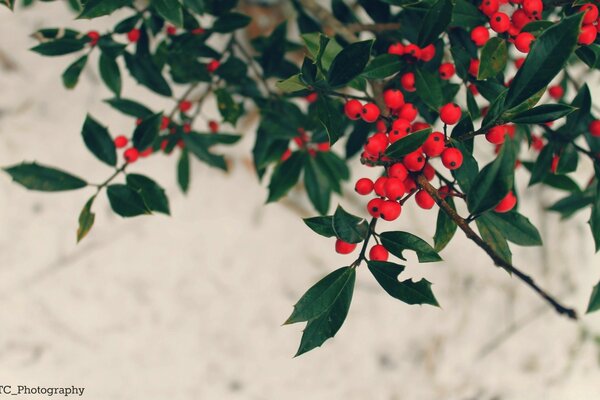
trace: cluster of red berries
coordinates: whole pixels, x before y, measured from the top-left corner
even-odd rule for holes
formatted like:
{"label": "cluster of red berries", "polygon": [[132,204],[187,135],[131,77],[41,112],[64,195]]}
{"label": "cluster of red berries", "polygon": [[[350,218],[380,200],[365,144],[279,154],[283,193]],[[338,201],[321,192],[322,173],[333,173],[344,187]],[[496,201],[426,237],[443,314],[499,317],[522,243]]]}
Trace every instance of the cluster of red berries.
{"label": "cluster of red berries", "polygon": [[[292,141],[298,149],[305,149],[310,156],[315,156],[317,152],[326,152],[330,151],[330,145],[329,141],[325,142],[314,142],[304,128],[297,128],[298,135],[292,139]],[[281,161],[287,160],[292,154],[292,150],[289,146],[281,156]]]}

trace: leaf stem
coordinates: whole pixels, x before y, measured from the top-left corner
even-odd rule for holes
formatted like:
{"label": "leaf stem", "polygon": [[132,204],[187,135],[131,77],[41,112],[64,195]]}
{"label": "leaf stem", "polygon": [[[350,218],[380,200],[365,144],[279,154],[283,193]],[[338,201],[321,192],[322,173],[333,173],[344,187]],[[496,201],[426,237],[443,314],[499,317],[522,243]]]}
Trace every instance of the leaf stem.
{"label": "leaf stem", "polygon": [[363,260],[367,262],[366,255],[365,257],[367,247],[370,239],[375,233],[375,229],[377,222],[377,218],[373,217],[369,224],[369,228],[367,236],[363,242],[362,248],[360,253],[358,257],[350,266],[350,268],[357,268],[361,264]]}

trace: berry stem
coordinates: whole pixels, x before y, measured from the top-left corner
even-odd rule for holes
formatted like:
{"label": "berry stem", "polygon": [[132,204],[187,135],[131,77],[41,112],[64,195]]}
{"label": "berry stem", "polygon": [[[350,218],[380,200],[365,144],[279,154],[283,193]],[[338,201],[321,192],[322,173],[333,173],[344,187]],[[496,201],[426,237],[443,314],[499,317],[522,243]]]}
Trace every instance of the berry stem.
{"label": "berry stem", "polygon": [[[378,219],[376,218],[372,218],[369,224],[369,228],[367,236],[364,240],[360,253],[358,257],[350,266],[350,268],[357,268],[361,264],[363,260],[367,261],[365,254],[370,238],[375,235],[375,229]],[[373,239],[377,240],[376,238]]]}
{"label": "berry stem", "polygon": [[440,195],[438,191],[433,187],[423,175],[417,176],[417,184],[432,196],[440,208],[450,217],[465,234],[468,238],[477,244],[480,248],[486,252],[496,265],[505,269],[516,276],[539,295],[554,308],[556,312],[575,320],[577,319],[577,312],[571,308],[565,307],[543,289],[529,276],[510,263],[506,261],[485,241],[476,233],[471,228],[465,219],[460,216]]}
{"label": "berry stem", "polygon": [[97,191],[96,194],[97,194],[105,187],[117,177],[120,173],[124,172],[126,168],[128,165],[128,163],[124,163],[121,167],[117,168],[114,173],[110,176],[103,182],[100,184],[94,185],[92,185],[97,187]]}

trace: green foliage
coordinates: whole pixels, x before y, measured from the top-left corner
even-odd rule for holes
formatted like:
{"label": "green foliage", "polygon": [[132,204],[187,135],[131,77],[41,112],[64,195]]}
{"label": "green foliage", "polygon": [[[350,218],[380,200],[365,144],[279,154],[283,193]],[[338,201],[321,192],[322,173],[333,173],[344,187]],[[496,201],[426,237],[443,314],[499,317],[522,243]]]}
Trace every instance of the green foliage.
{"label": "green foliage", "polygon": [[415,252],[420,263],[437,262],[442,260],[435,249],[422,239],[408,232],[394,231],[392,232],[385,232],[381,233],[380,237],[382,245],[392,254],[401,259],[406,260],[403,254],[404,250],[410,250]]}
{"label": "green foliage", "polygon": [[11,167],[3,168],[12,178],[16,182],[28,189],[32,190],[53,192],[79,189],[87,186],[87,182],[82,179],[61,170],[50,167],[43,166],[36,163],[23,163]]}
{"label": "green foliage", "polygon": [[116,148],[107,128],[103,126],[89,115],[88,114],[82,128],[82,136],[85,143],[90,152],[96,156],[101,161],[111,166],[115,166],[117,162]]}
{"label": "green foliage", "polygon": [[348,243],[358,243],[364,240],[369,232],[369,227],[367,222],[363,219],[347,212],[340,206],[338,206],[333,216],[332,224],[333,230],[338,238]]}
{"label": "green foliage", "polygon": [[488,40],[482,50],[481,54],[480,65],[477,78],[479,80],[484,80],[496,76],[504,70],[507,62],[508,52],[506,41],[499,37],[495,37]]}
{"label": "green foliage", "polygon": [[439,305],[431,289],[431,283],[425,279],[415,282],[411,279],[400,281],[398,279],[399,274],[404,270],[404,266],[388,262],[374,261],[369,261],[368,266],[369,270],[384,290],[391,296],[407,304],[415,305],[427,304],[435,306]]}

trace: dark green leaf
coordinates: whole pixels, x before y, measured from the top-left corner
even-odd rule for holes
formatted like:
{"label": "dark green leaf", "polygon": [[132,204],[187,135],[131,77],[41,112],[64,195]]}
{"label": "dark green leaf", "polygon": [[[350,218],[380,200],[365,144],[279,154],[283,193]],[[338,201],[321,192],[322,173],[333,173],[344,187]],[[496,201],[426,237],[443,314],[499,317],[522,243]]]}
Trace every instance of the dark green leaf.
{"label": "dark green leaf", "polygon": [[183,193],[187,193],[189,188],[190,178],[190,167],[189,154],[186,148],[181,153],[178,163],[177,168],[177,179],[179,186]]}
{"label": "dark green leaf", "polygon": [[85,41],[81,39],[62,38],[50,41],[41,43],[34,47],[30,49],[39,54],[46,56],[59,56],[72,53],[79,51],[83,49],[85,44]]}
{"label": "dark green leaf", "polygon": [[390,54],[381,54],[373,59],[366,67],[362,73],[362,76],[368,79],[384,79],[401,71],[403,67],[403,64],[398,56]]}
{"label": "dark green leaf", "polygon": [[330,144],[334,144],[339,138],[343,136],[345,128],[345,120],[342,111],[342,105],[336,100],[324,95],[319,95],[317,102],[317,116],[319,120],[325,128],[329,137]]}
{"label": "dark green leaf", "polygon": [[587,308],[586,313],[589,313],[594,312],[600,310],[600,283],[599,283],[594,286],[594,287],[590,297],[589,303]]}
{"label": "dark green leaf", "polygon": [[346,159],[350,158],[362,150],[363,147],[372,128],[372,124],[370,124],[361,120],[355,121],[355,123],[346,143]]}
{"label": "dark green leaf", "polygon": [[397,257],[406,260],[403,255],[403,250],[413,250],[417,255],[418,259],[421,263],[442,261],[442,259],[439,255],[427,242],[420,238],[407,232],[395,231],[381,233],[380,237],[382,245],[391,253]]}
{"label": "dark green leaf", "polygon": [[103,126],[89,115],[88,114],[82,128],[82,136],[87,148],[101,161],[111,166],[115,166],[117,162],[116,148],[107,128]]}
{"label": "dark green leaf", "polygon": [[321,215],[326,214],[329,208],[331,189],[328,176],[317,163],[313,157],[308,157],[304,169],[304,181],[308,196],[315,208]]}
{"label": "dark green leaf", "polygon": [[372,261],[368,261],[368,268],[382,288],[391,296],[407,304],[415,305],[428,304],[435,306],[439,305],[431,289],[431,283],[424,279],[415,282],[411,279],[400,281],[398,279],[399,274],[404,270],[404,266],[388,262]]}
{"label": "dark green leaf", "polygon": [[329,69],[327,76],[327,81],[331,87],[338,87],[346,85],[354,78],[362,73],[366,66],[370,58],[371,48],[373,44],[372,40],[353,43],[344,48],[334,59]]}
{"label": "dark green leaf", "polygon": [[509,241],[518,245],[525,246],[537,246],[542,245],[542,239],[536,227],[524,216],[515,211],[507,213],[490,213],[486,214],[486,220],[494,226]]}
{"label": "dark green leaf", "polygon": [[[457,224],[448,216],[444,210],[440,208],[438,214],[436,224],[436,230],[434,236],[434,247],[435,251],[439,252],[446,247],[453,237],[457,229]],[[453,198],[449,196],[445,199],[448,204],[455,210],[454,202]]]}
{"label": "dark green leaf", "polygon": [[137,174],[127,174],[126,181],[127,181],[127,185],[139,193],[142,197],[146,205],[150,210],[170,215],[169,202],[164,190],[161,186],[151,179],[143,175]]}
{"label": "dark green leaf", "polygon": [[554,151],[551,145],[546,145],[541,151],[537,158],[532,170],[529,185],[530,186],[543,181],[550,171],[552,160],[554,155]]}
{"label": "dark green leaf", "polygon": [[540,124],[555,120],[571,113],[576,110],[575,108],[564,104],[544,104],[517,114],[509,119],[510,122],[526,124]]}
{"label": "dark green leaf", "polygon": [[508,54],[506,42],[503,38],[495,37],[488,40],[481,51],[480,63],[477,80],[483,80],[494,77],[504,70],[506,66]]}
{"label": "dark green leaf", "polygon": [[335,232],[333,228],[333,216],[318,216],[316,217],[302,219],[306,225],[316,233],[322,236],[328,237],[332,237],[336,236]]}
{"label": "dark green leaf", "polygon": [[524,63],[517,73],[508,91],[505,104],[508,109],[512,108],[522,103],[548,85],[552,80],[562,69],[576,47],[583,15],[582,13],[576,13],[571,16],[563,18],[560,22],[545,30],[532,45],[531,49]]}
{"label": "dark green leaf", "polygon": [[105,100],[109,105],[124,114],[132,116],[139,118],[146,118],[154,113],[149,109],[143,105],[135,101],[129,99],[119,98],[114,98]]}
{"label": "dark green leaf", "polygon": [[81,57],[74,62],[66,69],[62,75],[63,84],[66,88],[70,89],[74,88],[77,84],[82,71],[86,64],[88,59],[87,55]]}
{"label": "dark green leaf", "polygon": [[251,22],[251,18],[246,15],[234,12],[228,13],[221,16],[215,21],[212,27],[212,31],[220,33],[225,33],[232,32],[238,29],[242,28],[246,26]]}
{"label": "dark green leaf", "polygon": [[87,201],[82,210],[79,216],[78,221],[79,224],[76,237],[77,237],[77,244],[88,234],[92,227],[94,223],[95,218],[95,214],[91,210],[92,205],[97,195],[94,195]]}
{"label": "dark green leaf", "polygon": [[369,225],[364,219],[353,215],[347,212],[340,206],[338,206],[333,217],[333,229],[336,235],[336,237],[347,243],[358,243],[362,241],[367,237],[369,230]]}
{"label": "dark green leaf", "polygon": [[235,101],[230,93],[225,89],[219,89],[215,91],[215,94],[219,111],[224,119],[224,121],[228,122],[235,126],[238,120],[244,111],[242,103],[239,103]]}
{"label": "dark green leaf", "polygon": [[475,220],[477,226],[482,238],[496,253],[500,255],[502,259],[509,263],[512,263],[512,255],[506,239],[502,232],[495,227],[489,220],[487,214],[483,214]]}
{"label": "dark green leaf", "polygon": [[398,159],[405,155],[410,153],[414,151],[420,147],[427,139],[432,132],[432,128],[428,128],[412,133],[405,137],[393,143],[387,148],[386,153],[387,156],[393,159]]}
{"label": "dark green leaf", "polygon": [[304,162],[306,154],[298,151],[293,153],[289,158],[278,165],[277,166],[274,171],[269,186],[269,193],[267,202],[273,202],[278,200],[287,194],[287,193],[298,181]]}
{"label": "dark green leaf", "polygon": [[123,184],[112,184],[107,187],[107,194],[111,207],[115,213],[123,217],[132,217],[142,215],[151,214],[151,211],[145,203],[141,195],[135,189]]}
{"label": "dark green leaf", "polygon": [[449,26],[455,26],[467,29],[471,29],[477,26],[483,25],[487,22],[484,16],[471,1],[464,0],[456,0],[452,13],[452,18]]}
{"label": "dark green leaf", "polygon": [[11,167],[3,168],[15,181],[30,190],[45,191],[49,192],[71,190],[79,189],[87,186],[87,182],[77,177],[58,169],[44,166],[34,163],[22,163]]}
{"label": "dark green leaf", "polygon": [[136,127],[134,131],[132,140],[134,145],[138,150],[142,151],[152,145],[154,141],[157,137],[159,132],[160,125],[162,120],[162,113],[158,113],[149,116],[143,119],[140,124]]}
{"label": "dark green leaf", "polygon": [[83,9],[77,18],[82,19],[90,19],[110,14],[116,10],[131,4],[131,0],[88,0],[82,3]]}
{"label": "dark green leaf", "polygon": [[176,26],[183,27],[183,16],[181,6],[178,0],[150,0],[151,5],[153,6],[157,13],[161,16],[166,20],[172,22]]}
{"label": "dark green leaf", "polygon": [[170,86],[163,76],[161,72],[150,57],[141,57],[135,56],[127,52],[124,53],[126,65],[131,74],[137,82],[145,86],[155,92],[161,95],[170,97],[172,93]]}
{"label": "dark green leaf", "polygon": [[597,253],[600,248],[600,197],[597,192],[595,200],[594,198],[591,209],[591,214],[589,222],[595,244],[595,249]]}
{"label": "dark green leaf", "polygon": [[442,106],[444,100],[441,85],[441,81],[437,72],[435,73],[418,69],[415,72],[416,93],[431,110],[435,112]]}
{"label": "dark green leaf", "polygon": [[211,166],[218,168],[225,171],[227,170],[227,164],[223,155],[211,153],[209,150],[210,144],[199,134],[190,133],[183,136],[186,147],[197,158],[201,161],[206,163]]}
{"label": "dark green leaf", "polygon": [[102,79],[108,88],[119,98],[121,90],[122,85],[121,80],[121,76],[118,64],[114,59],[108,56],[104,53],[101,53],[99,60],[99,69],[100,75]]}
{"label": "dark green leaf", "polygon": [[425,15],[418,36],[418,46],[423,47],[431,43],[438,38],[441,33],[445,31],[451,20],[454,6],[451,0],[436,0],[431,6]]}

